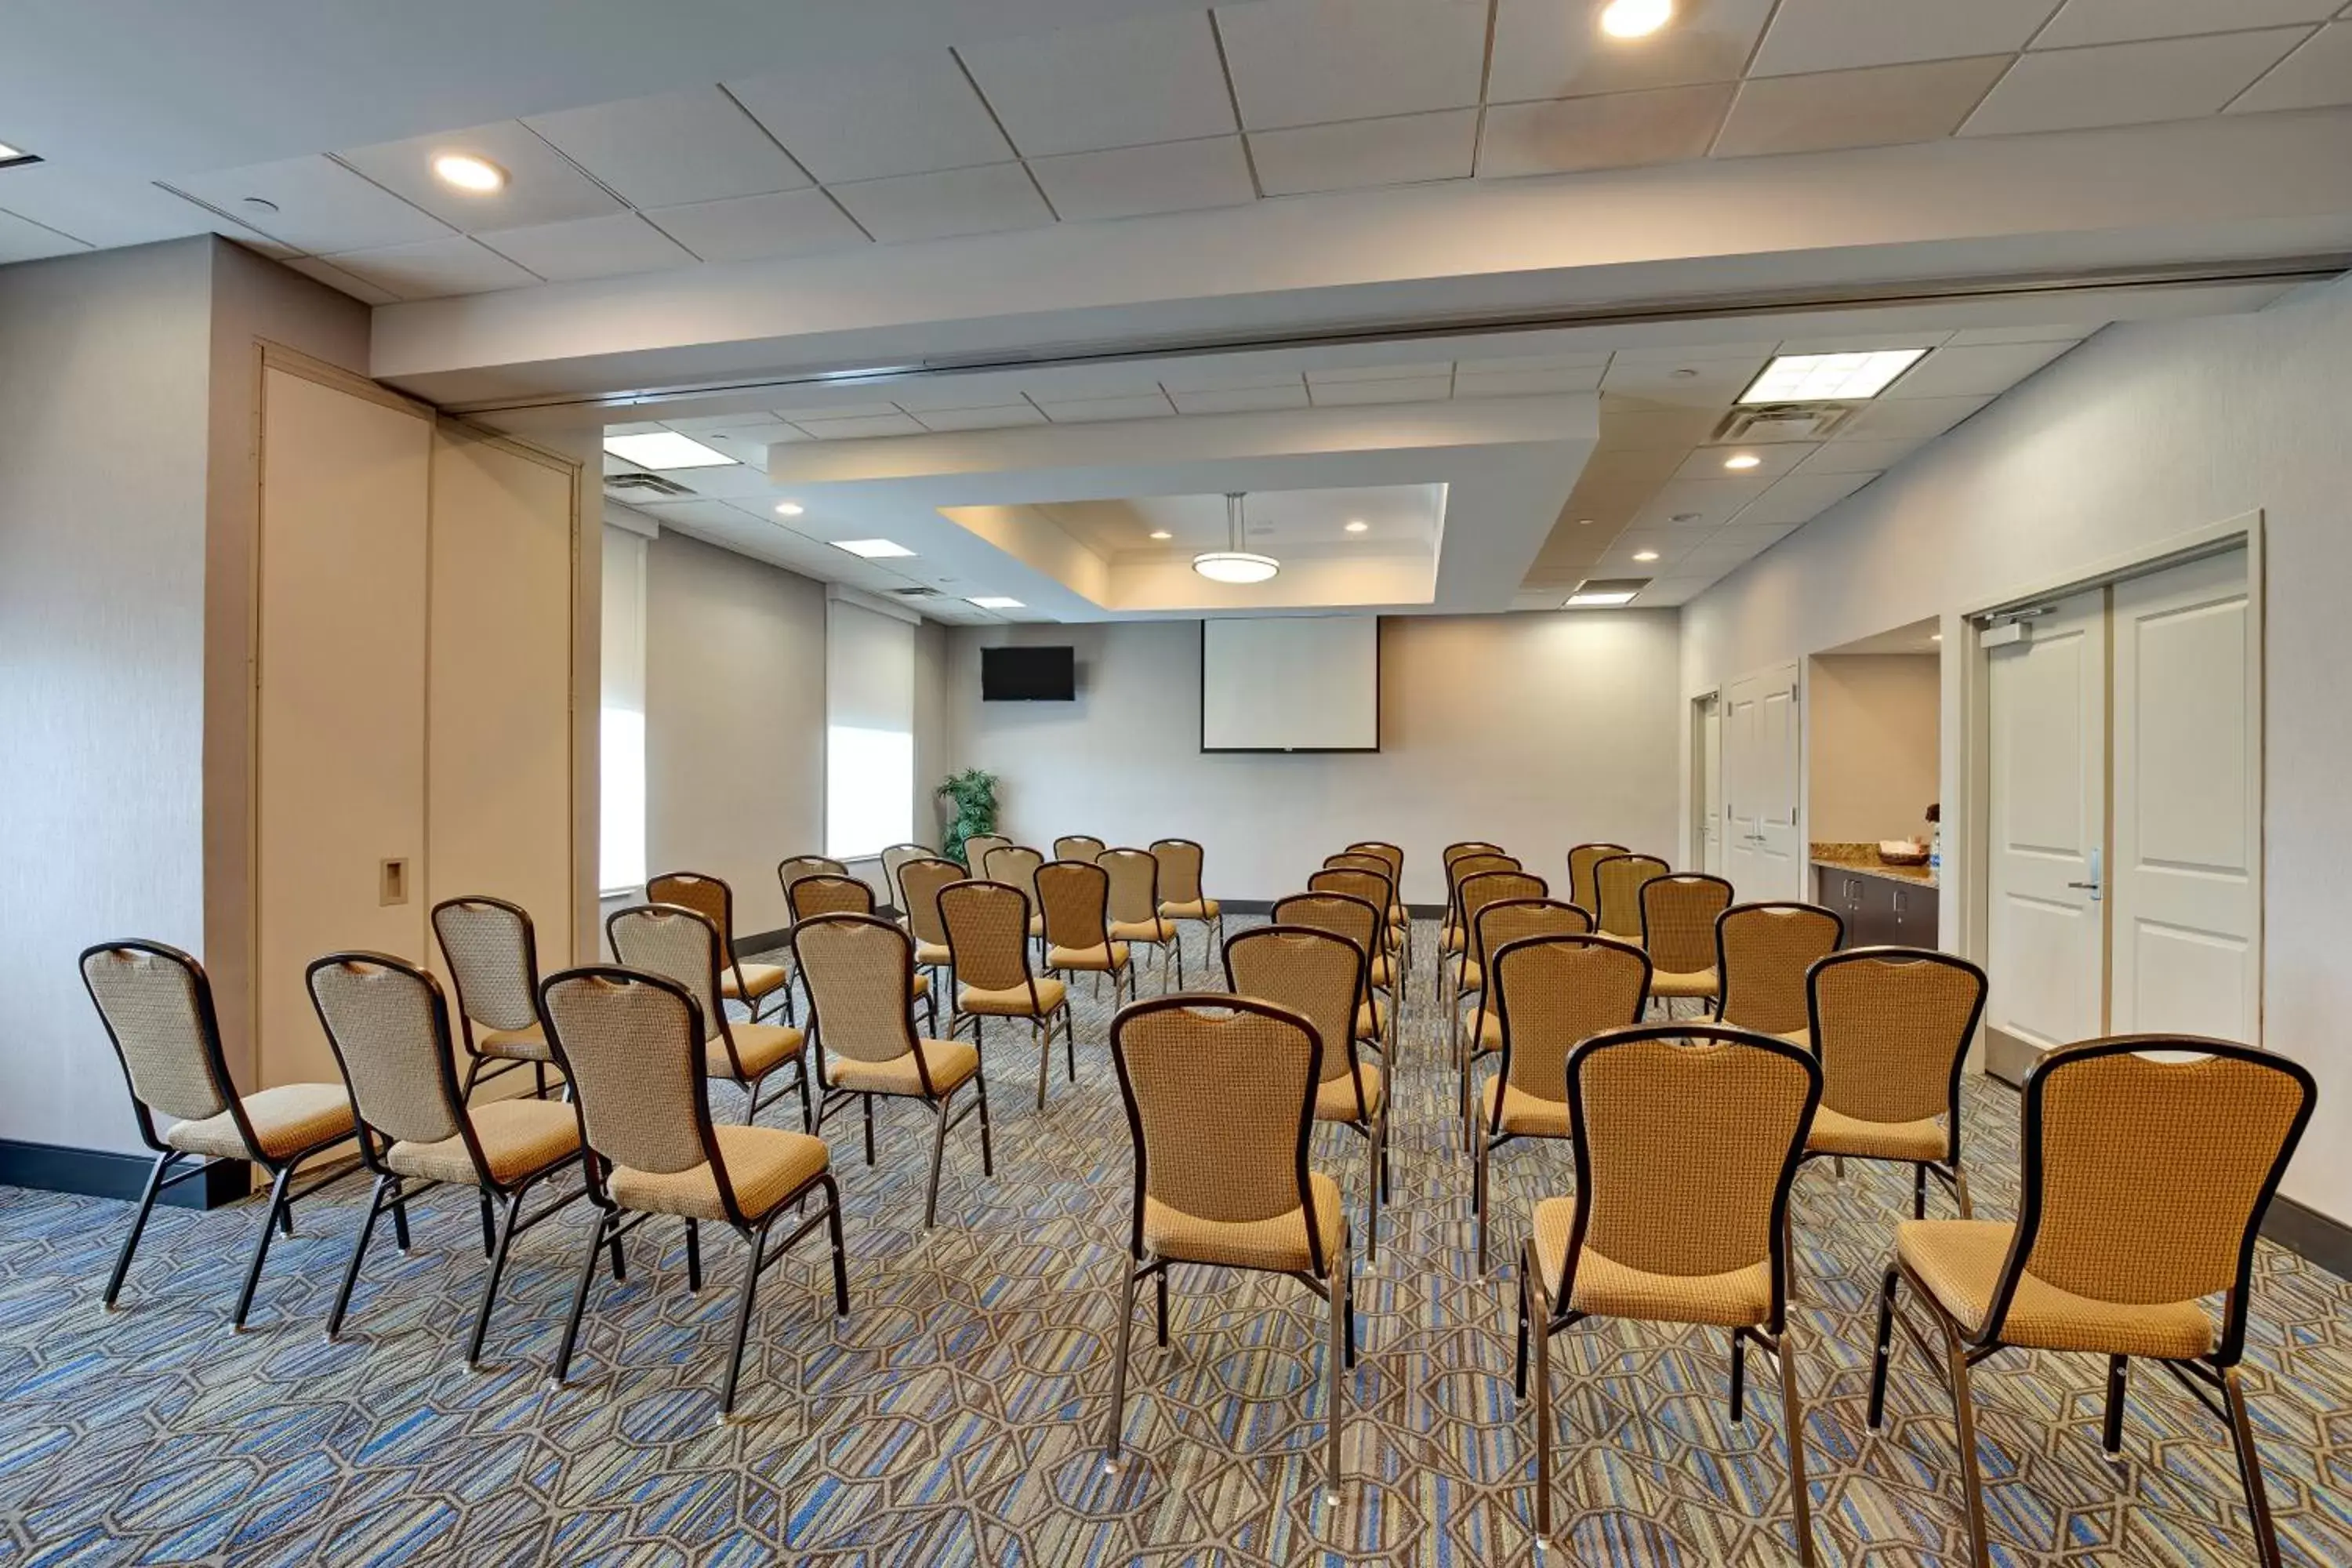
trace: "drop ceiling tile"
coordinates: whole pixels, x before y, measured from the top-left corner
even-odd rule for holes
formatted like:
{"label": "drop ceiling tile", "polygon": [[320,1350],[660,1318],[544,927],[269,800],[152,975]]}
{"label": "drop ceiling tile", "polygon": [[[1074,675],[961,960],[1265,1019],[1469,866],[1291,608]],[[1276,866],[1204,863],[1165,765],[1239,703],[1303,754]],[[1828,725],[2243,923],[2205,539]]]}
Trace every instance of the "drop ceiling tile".
{"label": "drop ceiling tile", "polygon": [[1409,363],[1384,363],[1308,370],[1306,374],[1309,385],[1318,390],[1326,385],[1349,382],[1409,378],[1426,379],[1442,376],[1450,378],[1454,363],[1449,360]]}
{"label": "drop ceiling tile", "polygon": [[1751,524],[1737,521],[1717,536],[1718,541],[1748,549],[1751,553],[1766,548],[1796,531],[1802,523]]}
{"label": "drop ceiling tile", "polygon": [[1721,527],[1777,481],[1761,479],[1675,479],[1662,488],[1636,517],[1638,527],[1673,531],[1708,530]]}
{"label": "drop ceiling tile", "polygon": [[1055,218],[1021,163],[1006,163],[870,181],[831,187],[834,197],[876,240],[889,244],[1046,226]]}
{"label": "drop ceiling tile", "polygon": [[2048,342],[2075,343],[2088,338],[2102,329],[2106,322],[2075,322],[1968,329],[1954,332],[1948,341],[1954,346]]}
{"label": "drop ceiling tile", "polygon": [[1504,349],[1483,353],[1466,351],[1456,363],[1457,368],[1466,372],[1503,371],[1518,372],[1584,369],[1603,370],[1612,360],[1612,351],[1538,352],[1517,353]]}
{"label": "drop ceiling tile", "polygon": [[290,252],[292,247],[270,243],[259,231],[179,193],[135,176],[98,173],[86,167],[40,163],[10,167],[5,182],[6,210],[13,216],[102,249],[214,231],[257,248]]}
{"label": "drop ceiling tile", "polygon": [[1454,395],[1459,397],[1507,396],[1591,391],[1598,389],[1603,372],[1601,367],[1542,369],[1512,369],[1491,363],[1460,365],[1454,379]]}
{"label": "drop ceiling tile", "polygon": [[1170,395],[1179,413],[1191,415],[1245,412],[1307,407],[1310,405],[1304,383],[1295,378],[1282,386],[1203,391],[1171,391]]}
{"label": "drop ceiling tile", "polygon": [[1636,607],[1671,607],[1684,604],[1709,586],[1713,579],[1696,575],[1655,579],[1634,601]]}
{"label": "drop ceiling tile", "polygon": [[916,416],[926,428],[935,431],[961,431],[992,429],[1047,423],[1045,416],[1034,405],[1024,402],[966,408],[920,410]]}
{"label": "drop ceiling tile", "polygon": [[655,209],[644,215],[679,243],[707,262],[723,263],[793,256],[867,244],[868,237],[820,189],[803,190]]}
{"label": "drop ceiling tile", "polygon": [[845,395],[841,401],[830,404],[815,402],[790,405],[771,410],[772,416],[782,421],[798,424],[813,419],[867,418],[886,416],[900,413],[903,409],[894,401],[850,402]]}
{"label": "drop ceiling tile", "polygon": [[803,188],[811,180],[762,128],[723,91],[712,85],[525,118],[524,123],[633,205],[642,208],[670,206]]}
{"label": "drop ceiling tile", "polygon": [[926,426],[904,413],[893,413],[816,417],[803,416],[792,421],[802,432],[815,439],[848,439],[888,436],[926,434]]}
{"label": "drop ceiling tile", "polygon": [[2013,52],[2023,48],[2057,8],[2058,0],[1782,0],[1749,73],[1758,76],[1798,74],[1913,61]]}
{"label": "drop ceiling tile", "polygon": [[1652,400],[1631,400],[1612,393],[1604,381],[1601,406],[1601,452],[1593,461],[1613,453],[1673,451],[1677,456],[1709,438],[1728,401],[1713,408],[1696,409],[1661,405]]}
{"label": "drop ceiling tile", "polygon": [[623,213],[484,234],[478,240],[549,280],[572,280],[643,272],[695,265],[696,258],[635,213]]}
{"label": "drop ceiling tile", "polygon": [[1953,338],[1950,331],[1879,331],[1855,334],[1790,339],[1780,343],[1774,353],[1779,356],[1858,353],[1910,348],[1933,349]]}
{"label": "drop ceiling tile", "polygon": [[[177,188],[301,251],[320,252],[371,248],[442,237],[453,232],[448,225],[325,155],[313,155],[282,162],[188,176],[175,182]],[[245,201],[251,196],[276,205],[277,212],[265,212]]]}
{"label": "drop ceiling tile", "polygon": [[1895,65],[1835,72],[1752,79],[1742,84],[1713,149],[1717,157],[1785,153],[1937,141],[1952,135],[2008,67],[2012,57],[2004,55]]}
{"label": "drop ceiling tile", "polygon": [[2035,49],[2048,49],[2168,37],[2216,33],[2326,20],[2337,7],[2337,0],[2068,0],[2034,41]]}
{"label": "drop ceiling tile", "polygon": [[1140,395],[1066,400],[1037,400],[1038,406],[1054,423],[1101,422],[1171,416],[1175,411],[1165,395],[1156,393],[1147,395]]}
{"label": "drop ceiling tile", "polygon": [[1452,395],[1452,375],[1441,374],[1333,382],[1310,379],[1312,402],[1318,406],[1335,406],[1445,400]]}
{"label": "drop ceiling tile", "polygon": [[337,289],[370,306],[397,302],[400,297],[390,290],[316,257],[289,256],[280,258],[281,264],[331,288]]}
{"label": "drop ceiling tile", "polygon": [[1597,7],[1552,0],[1499,0],[1486,98],[1490,103],[1557,99],[1739,79],[1772,8],[1772,0],[1724,0],[1688,10],[1665,29],[1641,41],[1612,39],[1598,28]]}
{"label": "drop ceiling tile", "polygon": [[1939,436],[1975,414],[1992,401],[1989,395],[1895,400],[1883,398],[1863,408],[1840,433],[1843,437],[1878,439]]}
{"label": "drop ceiling tile", "polygon": [[1737,517],[1737,526],[1743,529],[1802,522],[1864,487],[1875,476],[1864,473],[1793,474],[1780,480]]}
{"label": "drop ceiling tile", "polygon": [[[624,205],[519,121],[505,121],[370,146],[338,153],[340,160],[401,197],[455,227],[469,232],[522,227],[617,212]],[[508,181],[499,191],[485,193],[465,192],[443,183],[433,172],[434,159],[450,152],[486,158],[504,170]]]}
{"label": "drop ceiling tile", "polygon": [[2230,106],[2230,112],[2283,110],[2352,104],[2352,21],[2340,21],[2323,28],[2295,49]]}
{"label": "drop ceiling tile", "polygon": [[1940,348],[1909,370],[1883,394],[1890,400],[2000,394],[2069,351],[2073,344],[2053,342]]}
{"label": "drop ceiling tile", "polygon": [[333,266],[407,300],[482,292],[525,286],[540,281],[531,272],[467,237],[453,234],[442,238],[399,246],[333,254],[323,258]]}
{"label": "drop ceiling tile", "polygon": [[87,251],[92,247],[79,239],[5,211],[0,211],[0,264],[37,259]]}
{"label": "drop ceiling tile", "polygon": [[2148,122],[2215,114],[2306,37],[2303,28],[2274,28],[2262,31],[2158,40],[2029,54],[2017,61],[1959,131],[1966,137]]}
{"label": "drop ceiling tile", "polygon": [[1801,474],[1856,473],[1874,474],[1891,468],[1927,443],[1929,437],[1837,439],[1817,449],[1794,470]]}
{"label": "drop ceiling tile", "polygon": [[[1675,471],[1675,478],[1686,479],[1711,479],[1735,478],[1769,480],[1788,473],[1818,449],[1814,443],[1791,442],[1749,446],[1729,445],[1705,447],[1690,454]],[[1737,456],[1754,457],[1760,460],[1753,467],[1735,471],[1725,467],[1727,460]]]}
{"label": "drop ceiling tile", "polygon": [[1780,348],[1777,341],[1729,342],[1701,341],[1669,343],[1656,343],[1616,349],[1608,358],[1612,367],[1648,365],[1685,366],[1697,364],[1704,361],[1765,360]]}
{"label": "drop ceiling tile", "polygon": [[1769,350],[1751,358],[1652,363],[1628,362],[1622,356],[1611,364],[1601,384],[1603,391],[1688,407],[1727,408],[1761,370],[1769,354]]}
{"label": "drop ceiling tile", "polygon": [[1258,0],[1219,7],[1214,14],[1244,125],[1252,130],[1312,125],[1474,105],[1479,98],[1486,46],[1487,0]]}
{"label": "drop ceiling tile", "polygon": [[1468,177],[1473,170],[1477,111],[1465,110],[1258,132],[1248,138],[1262,187],[1268,196]]}
{"label": "drop ceiling tile", "polygon": [[1546,102],[1496,104],[1486,110],[1476,170],[1484,177],[1565,173],[1673,162],[1706,156],[1735,91],[1730,84],[1668,88]]}
{"label": "drop ceiling tile", "polygon": [[1256,197],[1239,136],[1223,137],[1036,158],[1029,165],[1058,216],[1066,220],[1107,219],[1250,203]]}
{"label": "drop ceiling tile", "polygon": [[1206,11],[1165,13],[961,46],[961,58],[1007,133],[1024,156],[1059,154],[1228,135],[1238,128]]}
{"label": "drop ceiling tile", "polygon": [[1013,153],[951,54],[941,51],[899,54],[866,63],[828,63],[724,85],[815,179],[828,184],[932,172],[1003,162]]}
{"label": "drop ceiling tile", "polygon": [[1158,373],[1157,384],[1169,393],[1242,390],[1301,384],[1302,374],[1293,369],[1269,368],[1273,356],[1259,354],[1212,354],[1175,362]]}
{"label": "drop ceiling tile", "polygon": [[783,431],[783,422],[771,414],[754,410],[699,415],[664,418],[658,422],[660,427],[686,434],[698,434],[701,432],[733,430],[747,433],[757,430]]}

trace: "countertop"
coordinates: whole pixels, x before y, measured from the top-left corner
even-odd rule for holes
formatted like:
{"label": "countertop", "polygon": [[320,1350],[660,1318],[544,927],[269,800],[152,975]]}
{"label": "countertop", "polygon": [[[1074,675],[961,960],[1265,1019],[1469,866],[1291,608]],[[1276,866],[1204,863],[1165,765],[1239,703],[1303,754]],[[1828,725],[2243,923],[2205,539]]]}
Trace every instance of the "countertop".
{"label": "countertop", "polygon": [[1811,864],[1824,868],[1881,878],[1908,885],[1937,888],[1937,879],[1935,869],[1926,865],[1908,866],[1886,864],[1877,858],[1875,846],[1818,842],[1811,845]]}

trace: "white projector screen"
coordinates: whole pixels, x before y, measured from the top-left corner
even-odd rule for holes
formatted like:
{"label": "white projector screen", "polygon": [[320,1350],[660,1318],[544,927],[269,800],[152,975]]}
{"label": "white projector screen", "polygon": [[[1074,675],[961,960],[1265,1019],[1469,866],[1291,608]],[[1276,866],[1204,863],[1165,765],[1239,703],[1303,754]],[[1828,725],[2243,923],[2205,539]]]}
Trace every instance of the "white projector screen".
{"label": "white projector screen", "polygon": [[1377,752],[1380,748],[1379,619],[1374,616],[1203,620],[1202,656],[1202,752]]}

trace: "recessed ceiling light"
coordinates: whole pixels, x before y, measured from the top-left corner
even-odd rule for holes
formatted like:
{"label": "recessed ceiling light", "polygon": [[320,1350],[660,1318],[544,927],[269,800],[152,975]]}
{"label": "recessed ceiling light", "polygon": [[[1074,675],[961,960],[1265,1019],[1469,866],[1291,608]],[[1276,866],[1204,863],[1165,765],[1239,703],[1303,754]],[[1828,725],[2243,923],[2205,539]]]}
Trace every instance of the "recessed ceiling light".
{"label": "recessed ceiling light", "polygon": [[1776,357],[1738,399],[1740,404],[1821,401],[1856,401],[1873,398],[1928,352],[1924,347],[1845,353],[1784,355]]}
{"label": "recessed ceiling light", "polygon": [[992,610],[1003,610],[1024,607],[1024,603],[1016,598],[998,595],[968,596],[967,602],[978,607]]}
{"label": "recessed ceiling light", "polygon": [[784,517],[797,517],[803,515],[805,510],[800,503],[787,500],[776,504],[773,509],[776,514]]}
{"label": "recessed ceiling light", "polygon": [[1369,524],[1361,519],[1350,521],[1345,524],[1345,531],[1353,534],[1359,534],[1368,531]]}
{"label": "recessed ceiling light", "polygon": [[1743,453],[1736,455],[1726,459],[1723,465],[1725,468],[1732,470],[1743,470],[1751,469],[1760,466],[1762,459],[1758,455]]}
{"label": "recessed ceiling light", "polygon": [[249,195],[240,199],[240,205],[252,212],[263,216],[274,215],[281,211],[278,204],[268,198]]}
{"label": "recessed ceiling light", "polygon": [[1600,607],[1623,605],[1631,601],[1649,584],[1650,579],[1588,579],[1580,584],[1565,602],[1564,607]]}
{"label": "recessed ceiling light", "polygon": [[1659,558],[1659,552],[1655,551],[1646,550],[1635,552],[1633,559],[1640,563],[1656,562]]}
{"label": "recessed ceiling light", "polygon": [[432,167],[436,176],[446,184],[470,193],[484,194],[497,191],[504,186],[508,176],[502,168],[484,158],[469,153],[445,153],[435,157]]}
{"label": "recessed ceiling light", "polygon": [[860,557],[868,559],[909,557],[917,553],[909,549],[887,539],[868,539],[835,541],[831,542],[835,546]]}
{"label": "recessed ceiling light", "polygon": [[1928,640],[1932,643],[1939,643],[1943,640],[1941,632],[1930,634]]}
{"label": "recessed ceiling light", "polygon": [[667,430],[606,437],[603,442],[605,452],[649,469],[678,469],[732,465],[738,460],[683,434]]}
{"label": "recessed ceiling light", "polygon": [[1704,513],[1694,511],[1673,513],[1670,520],[1673,523],[1685,525],[1696,522],[1703,519]]}
{"label": "recessed ceiling light", "polygon": [[1163,530],[1154,530],[1148,536],[1154,541],[1169,541],[1172,536],[1169,531]]}
{"label": "recessed ceiling light", "polygon": [[1601,13],[1601,25],[1603,31],[1615,37],[1633,38],[1645,37],[1656,31],[1671,19],[1673,9],[1672,0],[1612,0]]}
{"label": "recessed ceiling light", "polygon": [[1590,518],[1578,519],[1578,526],[1582,527],[1589,527],[1593,525],[1594,520]]}

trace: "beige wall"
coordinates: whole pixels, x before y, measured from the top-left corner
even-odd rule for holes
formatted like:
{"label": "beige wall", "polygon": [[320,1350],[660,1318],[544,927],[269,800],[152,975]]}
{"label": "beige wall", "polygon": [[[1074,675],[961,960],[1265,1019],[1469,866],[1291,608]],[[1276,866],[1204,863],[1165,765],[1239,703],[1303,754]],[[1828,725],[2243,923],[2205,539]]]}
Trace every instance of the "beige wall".
{"label": "beige wall", "polygon": [[1807,707],[1809,831],[1812,840],[1867,842],[1927,835],[1926,808],[1938,797],[1939,660],[1928,655],[1837,655],[1815,658],[1808,669]]}
{"label": "beige wall", "polygon": [[[1382,751],[1377,754],[1205,755],[1199,751],[1199,627],[1188,621],[951,632],[954,758],[1000,774],[1007,833],[1044,847],[1058,834],[1089,831],[1115,844],[1187,836],[1204,844],[1207,891],[1220,898],[1265,900],[1299,889],[1325,855],[1360,837],[1391,839],[1407,852],[1407,897],[1433,903],[1444,896],[1439,856],[1445,843],[1475,837],[1503,843],[1547,878],[1562,881],[1568,847],[1602,837],[1670,856],[1676,838],[1676,616],[1671,612],[1564,612],[1465,617],[1393,617],[1382,623]],[[1081,692],[1074,704],[980,702],[979,648],[990,641],[1075,644]]]}

